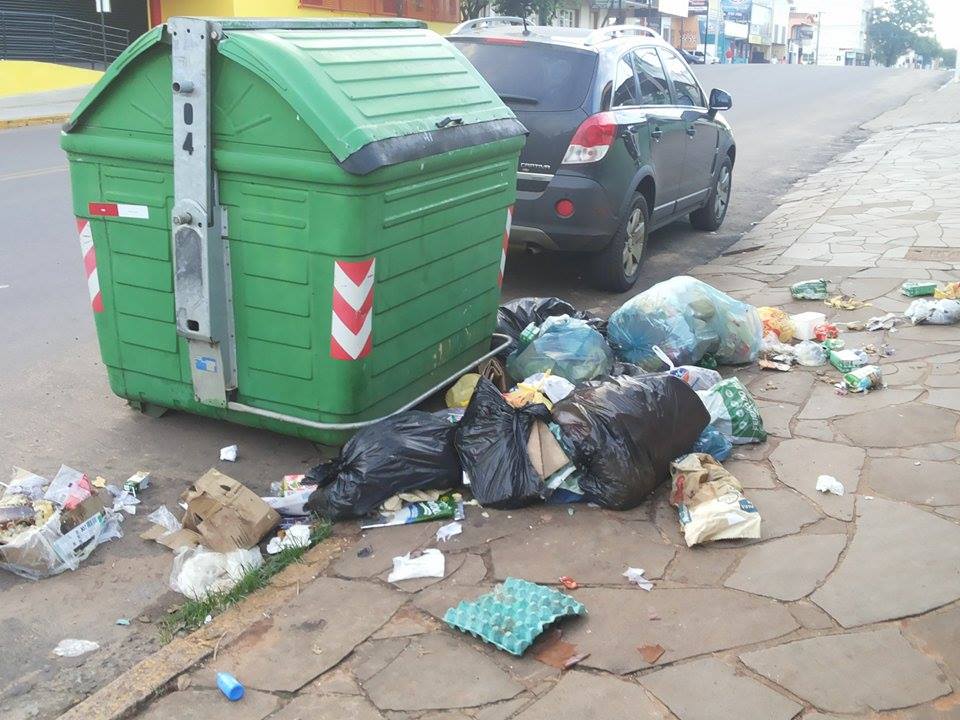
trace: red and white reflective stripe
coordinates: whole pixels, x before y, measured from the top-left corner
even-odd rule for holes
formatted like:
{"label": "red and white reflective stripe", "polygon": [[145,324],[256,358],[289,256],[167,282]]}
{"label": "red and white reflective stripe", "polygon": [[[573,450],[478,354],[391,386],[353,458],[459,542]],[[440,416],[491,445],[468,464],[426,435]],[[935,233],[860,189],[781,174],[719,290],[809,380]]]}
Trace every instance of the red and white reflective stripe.
{"label": "red and white reflective stripe", "polygon": [[507,208],[506,223],[502,243],[502,248],[499,273],[498,278],[498,285],[502,287],[508,250],[510,229],[511,230],[513,206]]}
{"label": "red and white reflective stripe", "polygon": [[375,258],[356,262],[334,261],[333,299],[331,337],[331,358],[342,360],[355,360],[365,357],[372,350],[372,330],[375,266]]}
{"label": "red and white reflective stripe", "polygon": [[92,308],[94,312],[104,312],[104,307],[97,271],[95,251],[92,235],[92,230],[89,220],[78,218],[76,220],[87,283]]}
{"label": "red and white reflective stripe", "polygon": [[120,204],[116,203],[98,203],[92,202],[88,204],[88,210],[91,215],[96,216],[147,219],[149,218],[149,210],[148,206],[144,205]]}

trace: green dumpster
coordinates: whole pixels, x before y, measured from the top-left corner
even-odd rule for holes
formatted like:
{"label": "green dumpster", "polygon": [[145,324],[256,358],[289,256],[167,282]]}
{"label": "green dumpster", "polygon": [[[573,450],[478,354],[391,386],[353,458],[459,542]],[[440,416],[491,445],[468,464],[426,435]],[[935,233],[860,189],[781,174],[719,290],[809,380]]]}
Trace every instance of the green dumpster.
{"label": "green dumpster", "polygon": [[456,48],[415,20],[267,20],[175,18],[139,38],[110,68],[66,123],[60,143],[69,156],[74,208],[100,348],[113,392],[142,409],[173,408],[336,444],[360,426],[407,407],[490,354],[524,128]]}

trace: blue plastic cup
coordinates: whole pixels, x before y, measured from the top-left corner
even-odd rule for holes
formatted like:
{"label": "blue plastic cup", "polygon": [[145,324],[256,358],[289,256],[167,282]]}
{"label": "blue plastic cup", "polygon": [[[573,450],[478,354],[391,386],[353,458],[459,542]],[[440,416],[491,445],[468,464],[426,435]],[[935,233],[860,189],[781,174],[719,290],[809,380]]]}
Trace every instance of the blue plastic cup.
{"label": "blue plastic cup", "polygon": [[218,672],[216,676],[217,685],[223,695],[231,701],[238,701],[243,697],[245,691],[243,685],[231,674],[224,672]]}

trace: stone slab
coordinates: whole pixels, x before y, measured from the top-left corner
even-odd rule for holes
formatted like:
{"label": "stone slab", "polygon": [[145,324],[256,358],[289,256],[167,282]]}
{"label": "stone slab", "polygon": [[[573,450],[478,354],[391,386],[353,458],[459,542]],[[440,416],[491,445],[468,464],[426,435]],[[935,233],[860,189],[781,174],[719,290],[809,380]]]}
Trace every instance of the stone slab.
{"label": "stone slab", "polygon": [[865,394],[853,393],[841,396],[837,394],[834,386],[819,382],[813,389],[808,400],[801,411],[798,417],[804,420],[826,419],[868,412],[883,407],[905,403],[915,400],[921,394],[920,390],[889,388]]}
{"label": "stone slab", "polygon": [[835,427],[859,447],[908,447],[936,442],[943,442],[955,440],[959,437],[957,431],[957,415],[945,409],[925,405],[912,404],[880,408],[868,413],[858,414],[843,418],[834,422]]}
{"label": "stone slab", "polygon": [[219,691],[214,689],[195,689],[189,688],[165,695],[152,702],[144,711],[137,715],[138,720],[169,720],[173,718],[180,720],[208,720],[222,716],[228,706],[230,720],[262,720],[275,711],[279,704],[279,698],[269,694],[247,689],[242,702],[229,703]]}
{"label": "stone slab", "polygon": [[579,720],[667,720],[668,715],[648,697],[643,687],[635,683],[606,676],[570,671],[564,675],[554,689],[516,716],[516,720],[558,720],[562,718],[575,718]]}
{"label": "stone slab", "polygon": [[788,608],[796,620],[805,628],[816,630],[822,630],[836,627],[835,624],[828,614],[812,603],[808,601],[801,601],[788,604]]}
{"label": "stone slab", "polygon": [[748,667],[822,710],[844,713],[890,710],[907,707],[945,695],[951,691],[934,661],[916,651],[895,627],[851,634],[815,637],[757,651],[741,654],[740,658]]}
{"label": "stone slab", "polygon": [[812,600],[846,628],[918,614],[960,598],[960,526],[911,506],[877,498],[858,498],[857,530],[840,565],[825,583],[812,596]]}
{"label": "stone slab", "polygon": [[836,441],[837,435],[832,428],[827,420],[809,420],[799,419],[795,422],[793,431],[795,436],[803,437],[830,442]]}
{"label": "stone slab", "polygon": [[798,535],[777,539],[748,549],[734,573],[725,580],[724,586],[785,601],[797,600],[811,593],[834,567],[847,542],[846,535]]}
{"label": "stone slab", "polygon": [[321,577],[304,586],[296,597],[262,620],[219,654],[217,661],[217,670],[227,670],[243,680],[246,687],[263,690],[294,692],[335,665],[388,620],[406,600],[407,595],[370,582]]}
{"label": "stone slab", "polygon": [[[364,698],[349,696],[326,696],[306,694],[302,694],[296,697],[281,710],[270,718],[270,720],[344,720],[383,720],[383,715]],[[209,717],[216,718],[220,716],[215,715]]]}
{"label": "stone slab", "polygon": [[960,504],[960,464],[952,462],[919,461],[907,458],[888,457],[884,458],[867,458],[862,475],[864,482],[877,493],[885,497],[917,504],[936,506],[947,506]]}
{"label": "stone slab", "polygon": [[[810,499],[827,514],[840,520],[851,520],[853,516],[853,494],[857,490],[861,468],[865,459],[865,452],[859,448],[802,438],[784,441],[769,457],[779,479]],[[844,485],[846,493],[842,496],[816,491],[816,479],[821,474],[834,476]]]}
{"label": "stone slab", "polygon": [[805,402],[809,395],[815,379],[813,373],[796,366],[792,371],[785,373],[766,372],[762,374],[748,386],[754,398],[780,402],[798,404]]}
{"label": "stone slab", "polygon": [[927,404],[956,411],[960,411],[960,389],[931,389],[924,401]]}
{"label": "stone slab", "polygon": [[754,680],[736,673],[734,669],[714,658],[708,658],[668,668],[643,677],[641,683],[666,705],[679,720],[743,720],[747,718],[762,718],[766,720],[792,720],[804,707]]}
{"label": "stone slab", "polygon": [[790,422],[799,410],[798,406],[785,403],[758,400],[757,404],[760,410],[764,428],[770,435],[785,438],[791,438]]}
{"label": "stone slab", "polygon": [[[588,614],[564,626],[564,639],[576,645],[580,652],[592,653],[580,665],[625,675],[649,667],[637,650],[638,646],[660,644],[666,650],[657,663],[661,665],[694,656],[779,637],[796,629],[797,623],[783,605],[728,589],[670,588],[657,587],[650,594],[634,586],[625,589],[589,588],[577,590],[577,599],[587,607]],[[650,620],[651,608],[660,616],[659,620]]]}
{"label": "stone slab", "polygon": [[777,487],[774,472],[764,463],[760,463],[743,460],[728,460],[722,464],[729,472],[735,476],[744,488],[771,489]]}
{"label": "stone slab", "polygon": [[668,569],[666,578],[674,582],[692,586],[716,586],[739,557],[739,553],[728,549],[706,545],[699,545],[691,547],[684,547],[680,549]]}
{"label": "stone slab", "polygon": [[[787,489],[777,489],[775,490],[751,490],[745,494],[756,506],[761,515],[761,540],[767,540],[797,533],[804,527],[821,519],[822,515],[816,511],[812,504],[796,493]],[[718,547],[727,546],[727,542],[717,543]],[[729,543],[734,546],[740,543]]]}
{"label": "stone slab", "polygon": [[543,584],[556,584],[560,576],[570,576],[582,584],[615,584],[628,566],[643,567],[648,578],[660,578],[676,550],[661,537],[655,525],[648,521],[621,522],[612,512],[577,511],[572,517],[564,513],[561,519],[540,526],[531,531],[491,543],[491,556],[496,580],[515,577]]}
{"label": "stone slab", "polygon": [[[435,537],[436,528],[441,523],[423,523],[366,530],[344,550],[341,556],[332,566],[332,573],[347,578],[372,578],[392,568],[392,559],[422,547]],[[357,553],[368,546],[372,553],[361,558]]]}
{"label": "stone slab", "polygon": [[914,644],[929,655],[936,658],[953,673],[955,677],[960,678],[960,606],[954,606],[935,613],[931,613],[906,621],[902,626],[906,635],[914,640]]}
{"label": "stone slab", "polygon": [[414,711],[451,709],[478,706],[513,698],[524,689],[487,657],[470,647],[470,638],[459,634],[438,633],[411,638],[408,646],[389,664],[363,685],[372,702],[382,710]]}

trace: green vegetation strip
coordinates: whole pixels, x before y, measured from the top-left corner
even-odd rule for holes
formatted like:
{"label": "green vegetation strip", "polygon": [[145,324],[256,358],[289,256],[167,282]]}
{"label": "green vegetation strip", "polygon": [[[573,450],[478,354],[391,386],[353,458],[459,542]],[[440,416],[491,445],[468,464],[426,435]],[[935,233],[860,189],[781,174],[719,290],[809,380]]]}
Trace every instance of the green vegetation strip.
{"label": "green vegetation strip", "polygon": [[188,600],[174,612],[168,615],[159,622],[160,639],[163,644],[170,642],[177,634],[183,632],[188,633],[202,626],[208,616],[215,616],[243,599],[255,591],[268,585],[271,578],[293,563],[298,562],[307,551],[330,535],[331,525],[324,521],[313,523],[309,545],[284,549],[274,555],[267,556],[261,566],[247,571],[233,587],[228,590],[209,594],[199,600]]}

